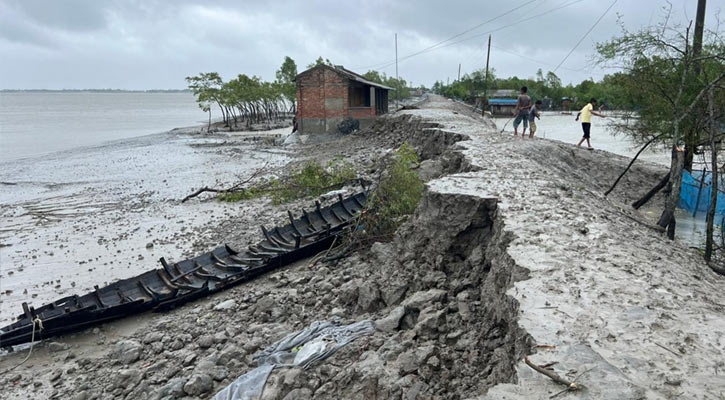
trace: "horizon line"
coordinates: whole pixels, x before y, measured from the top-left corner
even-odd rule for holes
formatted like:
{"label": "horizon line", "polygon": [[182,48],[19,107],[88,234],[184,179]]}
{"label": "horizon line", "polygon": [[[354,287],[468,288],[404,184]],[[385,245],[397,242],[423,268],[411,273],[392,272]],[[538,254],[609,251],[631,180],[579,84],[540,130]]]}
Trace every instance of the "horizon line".
{"label": "horizon line", "polygon": [[62,89],[34,89],[0,89],[0,92],[191,92],[191,90],[187,88],[183,89],[161,89],[157,88],[153,89],[128,89],[106,88],[93,88],[71,89],[66,88]]}

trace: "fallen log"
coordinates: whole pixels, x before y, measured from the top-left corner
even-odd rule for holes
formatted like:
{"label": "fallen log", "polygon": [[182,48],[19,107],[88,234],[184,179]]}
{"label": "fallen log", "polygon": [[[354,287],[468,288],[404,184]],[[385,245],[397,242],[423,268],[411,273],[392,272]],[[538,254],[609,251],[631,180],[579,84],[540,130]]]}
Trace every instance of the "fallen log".
{"label": "fallen log", "polygon": [[653,188],[638,200],[632,203],[632,207],[636,209],[640,208],[645,204],[656,194],[669,183],[670,177],[670,172]]}
{"label": "fallen log", "polygon": [[644,144],[640,150],[636,154],[625,169],[619,176],[608,190],[604,194],[605,197],[614,190],[614,189],[622,178],[628,171],[639,156],[648,146],[656,140],[660,138],[663,134],[654,137]]}
{"label": "fallen log", "polygon": [[232,193],[246,190],[245,185],[251,181],[264,171],[265,171],[268,164],[267,161],[262,167],[254,171],[250,176],[226,189],[212,188],[206,186],[199,189],[187,196],[182,199],[181,204],[192,198],[196,197],[201,194],[206,192],[219,193]]}

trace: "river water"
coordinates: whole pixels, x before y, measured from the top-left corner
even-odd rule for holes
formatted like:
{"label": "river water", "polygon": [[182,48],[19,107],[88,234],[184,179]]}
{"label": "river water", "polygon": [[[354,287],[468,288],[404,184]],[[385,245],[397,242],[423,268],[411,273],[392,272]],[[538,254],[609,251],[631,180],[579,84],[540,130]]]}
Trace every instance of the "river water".
{"label": "river water", "polygon": [[[591,143],[594,148],[604,150],[627,157],[633,157],[640,148],[635,143],[625,136],[616,132],[611,126],[616,117],[600,118],[592,115]],[[563,115],[558,112],[543,112],[540,120],[537,120],[537,137],[569,143],[577,144],[582,137],[583,133],[580,122],[575,121],[575,115]],[[669,152],[660,146],[649,148],[639,156],[638,160],[669,166]],[[500,131],[505,125],[505,131],[513,134],[513,120],[509,118],[496,118],[494,119]],[[581,146],[587,146],[585,141]],[[519,126],[519,133],[523,127]]]}
{"label": "river water", "polygon": [[0,92],[0,162],[46,154],[79,147],[97,145],[110,141],[166,131],[175,127],[198,125],[205,121],[206,115],[197,106],[192,93],[84,92]]}

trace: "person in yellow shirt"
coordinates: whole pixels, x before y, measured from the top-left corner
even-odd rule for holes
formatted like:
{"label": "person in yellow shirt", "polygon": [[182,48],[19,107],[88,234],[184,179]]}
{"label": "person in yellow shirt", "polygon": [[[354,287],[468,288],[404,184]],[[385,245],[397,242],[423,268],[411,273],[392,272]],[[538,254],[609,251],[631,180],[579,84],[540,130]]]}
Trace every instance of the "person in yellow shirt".
{"label": "person in yellow shirt", "polygon": [[597,104],[597,100],[594,98],[592,98],[589,103],[582,108],[578,113],[574,121],[578,121],[581,115],[582,123],[582,128],[584,133],[582,138],[577,145],[579,148],[586,139],[588,149],[593,149],[590,142],[591,115],[595,115],[605,119],[605,115],[593,110]]}

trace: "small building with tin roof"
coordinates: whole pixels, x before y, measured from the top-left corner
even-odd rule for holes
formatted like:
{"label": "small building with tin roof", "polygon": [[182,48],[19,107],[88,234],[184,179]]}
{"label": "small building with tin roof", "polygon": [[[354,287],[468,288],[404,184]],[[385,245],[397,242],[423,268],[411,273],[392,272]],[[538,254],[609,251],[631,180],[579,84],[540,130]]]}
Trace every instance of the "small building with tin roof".
{"label": "small building with tin roof", "polygon": [[[518,91],[510,89],[499,89],[489,92],[489,97],[485,105],[485,109],[489,111],[494,116],[506,116],[511,115],[517,105]],[[486,101],[485,97],[483,101]]]}
{"label": "small building with tin roof", "polygon": [[392,88],[368,80],[364,77],[340,66],[334,66],[322,64],[309,69],[297,75],[295,79],[297,88],[297,123],[300,134],[331,133],[337,132],[339,124],[347,118],[358,120],[361,128],[370,125],[376,116],[388,113],[388,104],[389,92]]}

